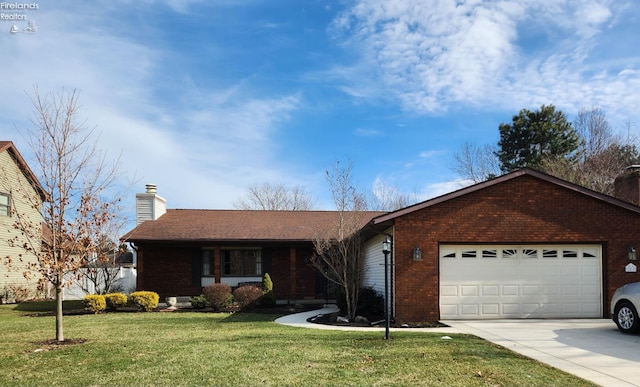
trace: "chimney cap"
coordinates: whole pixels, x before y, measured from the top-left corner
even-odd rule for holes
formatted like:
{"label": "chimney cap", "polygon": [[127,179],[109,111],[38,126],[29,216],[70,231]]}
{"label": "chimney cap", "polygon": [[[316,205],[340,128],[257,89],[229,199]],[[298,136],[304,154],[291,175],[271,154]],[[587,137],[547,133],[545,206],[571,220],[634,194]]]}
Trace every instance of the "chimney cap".
{"label": "chimney cap", "polygon": [[150,194],[154,194],[157,192],[156,188],[156,184],[154,184],[150,183],[145,185],[146,189],[146,193]]}

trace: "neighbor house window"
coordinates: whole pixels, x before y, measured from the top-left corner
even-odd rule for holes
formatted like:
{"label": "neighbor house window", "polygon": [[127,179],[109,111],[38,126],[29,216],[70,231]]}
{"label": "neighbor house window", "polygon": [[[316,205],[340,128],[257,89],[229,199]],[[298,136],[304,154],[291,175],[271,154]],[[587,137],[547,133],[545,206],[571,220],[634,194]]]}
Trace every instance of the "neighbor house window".
{"label": "neighbor house window", "polygon": [[262,262],[261,251],[257,249],[248,249],[244,250],[222,250],[222,276],[262,276]]}
{"label": "neighbor house window", "polygon": [[214,251],[209,249],[204,249],[206,250],[202,250],[202,276],[214,276],[214,268],[213,261]]}
{"label": "neighbor house window", "polygon": [[0,193],[0,215],[5,216],[9,216],[10,214],[10,195],[5,193]]}

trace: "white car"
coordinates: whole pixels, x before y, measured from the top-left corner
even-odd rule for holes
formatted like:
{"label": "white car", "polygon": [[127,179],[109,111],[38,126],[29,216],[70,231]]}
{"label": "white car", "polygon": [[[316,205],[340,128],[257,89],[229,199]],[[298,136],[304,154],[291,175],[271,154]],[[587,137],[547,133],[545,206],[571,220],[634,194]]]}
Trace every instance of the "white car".
{"label": "white car", "polygon": [[638,314],[638,310],[640,307],[640,282],[636,282],[627,284],[617,289],[614,294],[611,301],[611,311],[613,320],[616,324],[619,330],[624,333],[637,333],[640,329],[640,318]]}

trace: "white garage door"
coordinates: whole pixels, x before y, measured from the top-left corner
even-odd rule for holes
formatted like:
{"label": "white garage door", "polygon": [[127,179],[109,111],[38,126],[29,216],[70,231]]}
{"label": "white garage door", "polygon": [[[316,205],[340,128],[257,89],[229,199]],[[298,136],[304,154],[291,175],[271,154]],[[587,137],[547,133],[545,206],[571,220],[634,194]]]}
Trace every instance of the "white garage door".
{"label": "white garage door", "polygon": [[442,319],[538,318],[602,318],[601,245],[470,246],[440,245],[440,311]]}

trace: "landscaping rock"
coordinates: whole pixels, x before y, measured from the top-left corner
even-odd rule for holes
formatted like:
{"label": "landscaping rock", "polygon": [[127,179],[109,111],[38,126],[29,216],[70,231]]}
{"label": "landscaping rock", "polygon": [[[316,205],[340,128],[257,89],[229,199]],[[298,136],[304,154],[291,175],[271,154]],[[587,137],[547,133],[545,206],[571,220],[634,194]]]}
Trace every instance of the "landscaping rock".
{"label": "landscaping rock", "polygon": [[366,317],[362,316],[356,316],[354,320],[357,323],[366,324],[370,324],[370,322]]}

